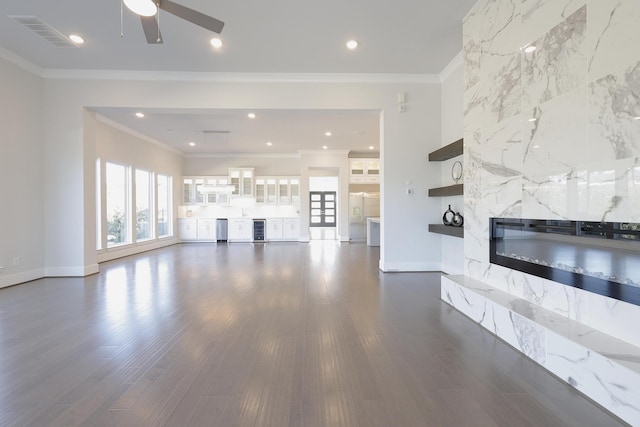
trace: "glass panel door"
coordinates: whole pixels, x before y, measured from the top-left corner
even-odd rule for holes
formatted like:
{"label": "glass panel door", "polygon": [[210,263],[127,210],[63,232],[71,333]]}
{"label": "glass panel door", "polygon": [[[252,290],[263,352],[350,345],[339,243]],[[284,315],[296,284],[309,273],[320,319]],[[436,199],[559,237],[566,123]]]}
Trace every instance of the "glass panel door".
{"label": "glass panel door", "polygon": [[310,227],[335,227],[337,221],[336,192],[326,192],[312,191],[310,194]]}

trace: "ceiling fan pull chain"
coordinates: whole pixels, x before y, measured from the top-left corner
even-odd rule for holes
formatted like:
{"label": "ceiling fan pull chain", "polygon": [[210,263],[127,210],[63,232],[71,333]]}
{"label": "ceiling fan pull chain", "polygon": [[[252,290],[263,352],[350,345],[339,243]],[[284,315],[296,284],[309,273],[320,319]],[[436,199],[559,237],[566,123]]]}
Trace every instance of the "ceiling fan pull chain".
{"label": "ceiling fan pull chain", "polygon": [[157,43],[159,43],[161,42],[160,29],[160,19],[159,15],[160,5],[158,0],[156,3],[157,8],[156,15],[158,32],[157,37]]}
{"label": "ceiling fan pull chain", "polygon": [[120,37],[122,38],[124,37],[123,28],[123,1],[125,0],[121,0],[120,20],[120,31],[121,29]]}

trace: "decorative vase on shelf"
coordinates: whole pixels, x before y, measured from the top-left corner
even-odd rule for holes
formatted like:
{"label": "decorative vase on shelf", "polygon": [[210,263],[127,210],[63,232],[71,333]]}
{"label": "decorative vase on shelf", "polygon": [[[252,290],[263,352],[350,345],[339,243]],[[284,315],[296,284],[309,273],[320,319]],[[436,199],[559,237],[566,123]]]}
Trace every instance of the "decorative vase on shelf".
{"label": "decorative vase on shelf", "polygon": [[453,216],[450,224],[456,227],[462,227],[464,222],[464,219],[462,215],[458,212],[456,212]]}
{"label": "decorative vase on shelf", "polygon": [[455,214],[453,210],[451,209],[451,205],[449,205],[447,210],[444,213],[442,218],[444,226],[445,225],[450,225],[454,224],[452,222]]}

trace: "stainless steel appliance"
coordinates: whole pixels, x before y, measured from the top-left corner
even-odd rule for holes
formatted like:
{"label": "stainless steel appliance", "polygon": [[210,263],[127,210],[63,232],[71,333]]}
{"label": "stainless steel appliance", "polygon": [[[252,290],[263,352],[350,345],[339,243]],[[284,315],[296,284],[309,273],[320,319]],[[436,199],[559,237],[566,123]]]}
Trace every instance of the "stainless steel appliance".
{"label": "stainless steel appliance", "polygon": [[217,242],[222,243],[226,243],[228,238],[228,220],[225,218],[218,218],[216,221],[216,236]]}
{"label": "stainless steel appliance", "polygon": [[254,219],[253,222],[253,241],[256,242],[263,242],[265,241],[265,237],[266,221],[265,219]]}
{"label": "stainless steel appliance", "polygon": [[349,192],[349,237],[351,241],[366,241],[367,237],[366,229],[367,223],[367,218],[375,218],[380,217],[380,194],[376,192]]}

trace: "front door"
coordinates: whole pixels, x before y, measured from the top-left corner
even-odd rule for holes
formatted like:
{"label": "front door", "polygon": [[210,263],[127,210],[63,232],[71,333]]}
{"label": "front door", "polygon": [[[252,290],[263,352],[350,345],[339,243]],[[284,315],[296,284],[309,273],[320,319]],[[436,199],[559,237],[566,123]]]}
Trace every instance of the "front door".
{"label": "front door", "polygon": [[336,191],[310,191],[310,227],[336,227]]}

